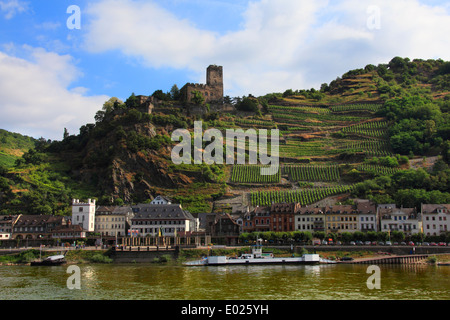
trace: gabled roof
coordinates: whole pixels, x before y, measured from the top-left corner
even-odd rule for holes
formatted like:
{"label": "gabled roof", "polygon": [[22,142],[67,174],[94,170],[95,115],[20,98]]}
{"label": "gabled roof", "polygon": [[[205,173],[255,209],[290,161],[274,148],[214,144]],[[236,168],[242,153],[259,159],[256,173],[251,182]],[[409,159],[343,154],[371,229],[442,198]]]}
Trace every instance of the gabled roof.
{"label": "gabled roof", "polygon": [[183,210],[180,204],[140,204],[132,207],[134,212],[135,210],[135,215],[133,219],[195,219],[190,212],[186,210]]}

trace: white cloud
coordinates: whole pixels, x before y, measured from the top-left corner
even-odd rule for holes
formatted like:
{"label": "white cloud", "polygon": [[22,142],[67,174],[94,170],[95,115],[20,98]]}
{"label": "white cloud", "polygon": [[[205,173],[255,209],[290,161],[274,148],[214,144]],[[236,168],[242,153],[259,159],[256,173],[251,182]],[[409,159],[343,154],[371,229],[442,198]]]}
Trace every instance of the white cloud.
{"label": "white cloud", "polygon": [[[368,1],[346,0],[335,1],[279,0],[263,0],[249,3],[243,15],[244,22],[240,30],[221,34],[196,27],[192,21],[183,20],[153,2],[137,0],[102,0],[90,6],[87,12],[89,21],[84,45],[89,51],[99,53],[110,50],[119,50],[127,56],[135,58],[147,67],[159,67],[190,68],[203,77],[206,66],[210,64],[224,65],[225,89],[227,95],[241,95],[249,93],[258,95],[290,88],[295,89],[317,87],[324,82],[329,82],[350,69],[363,67],[367,64],[386,63],[395,56],[426,59],[435,58],[450,59],[449,44],[450,19],[447,6],[433,6],[423,4],[416,0],[372,0]],[[372,29],[366,25],[370,17],[369,6],[375,6],[380,9],[380,28]]]}
{"label": "white cloud", "polygon": [[7,1],[0,1],[0,10],[5,13],[4,15],[5,19],[9,19],[13,18],[16,14],[17,13],[22,13],[28,10],[28,3],[26,2],[21,1],[17,0],[11,0]]}
{"label": "white cloud", "polygon": [[[2,99],[0,109],[0,127],[9,130],[36,137],[42,136],[48,139],[61,140],[64,126],[68,129],[71,134],[77,134],[80,127],[87,123],[92,123],[96,112],[108,98],[107,96],[86,96],[86,91],[82,88],[69,89],[70,85],[83,75],[75,65],[71,56],[48,52],[41,48],[35,48],[24,46],[7,52],[0,51],[0,95]],[[10,54],[11,51],[19,51],[28,58],[19,58]]]}

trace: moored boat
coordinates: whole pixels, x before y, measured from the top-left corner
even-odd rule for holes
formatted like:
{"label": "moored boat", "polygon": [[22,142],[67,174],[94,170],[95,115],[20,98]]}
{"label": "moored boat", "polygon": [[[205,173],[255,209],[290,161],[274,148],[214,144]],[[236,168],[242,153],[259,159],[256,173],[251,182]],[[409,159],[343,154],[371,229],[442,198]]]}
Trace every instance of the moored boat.
{"label": "moored boat", "polygon": [[53,255],[48,257],[44,259],[40,259],[35,261],[33,261],[29,264],[32,266],[54,266],[61,265],[66,263],[65,257],[65,253],[64,255],[60,254],[62,255]]}
{"label": "moored boat", "polygon": [[239,257],[217,256],[209,256],[199,260],[186,262],[184,265],[189,266],[203,266],[230,265],[253,265],[276,264],[309,264],[330,263],[330,262],[322,260],[318,254],[305,254],[300,257],[275,257],[270,253],[263,253],[261,245],[257,245],[252,249],[252,253],[243,254]]}

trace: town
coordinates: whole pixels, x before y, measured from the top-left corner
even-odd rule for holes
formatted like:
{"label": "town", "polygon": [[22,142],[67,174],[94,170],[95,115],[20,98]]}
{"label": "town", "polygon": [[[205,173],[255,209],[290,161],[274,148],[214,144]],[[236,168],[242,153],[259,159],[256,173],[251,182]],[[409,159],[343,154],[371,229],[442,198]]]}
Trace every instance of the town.
{"label": "town", "polygon": [[394,204],[374,204],[368,200],[355,199],[353,205],[311,206],[302,206],[298,203],[274,203],[268,207],[249,207],[230,213],[207,213],[193,215],[179,204],[174,203],[167,197],[159,195],[148,203],[135,205],[111,206],[96,206],[96,199],[89,199],[85,202],[73,198],[71,216],[37,215],[28,215],[2,216],[0,223],[0,239],[2,248],[37,246],[43,245],[58,246],[73,246],[89,244],[99,246],[174,246],[178,245],[195,246],[214,244],[231,246],[248,243],[257,236],[273,243],[277,243],[295,240],[310,244],[376,244],[381,245],[421,243],[427,245],[446,246],[449,241],[450,211],[450,204],[422,204],[420,209],[398,207]]}

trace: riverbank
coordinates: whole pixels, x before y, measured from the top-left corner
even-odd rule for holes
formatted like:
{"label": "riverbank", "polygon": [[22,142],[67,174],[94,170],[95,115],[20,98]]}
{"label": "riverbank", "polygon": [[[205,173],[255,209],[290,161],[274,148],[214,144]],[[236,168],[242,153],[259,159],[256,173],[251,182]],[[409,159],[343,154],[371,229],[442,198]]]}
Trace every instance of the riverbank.
{"label": "riverbank", "polygon": [[[150,263],[169,264],[181,264],[187,261],[201,259],[202,257],[210,255],[235,257],[251,251],[248,247],[236,247],[232,248],[206,249],[181,249],[176,256],[163,253],[151,259]],[[85,249],[71,250],[67,251],[65,255],[68,264],[82,264],[105,263],[111,263],[116,262],[112,249],[91,249],[87,250]],[[56,251],[43,251],[41,252],[37,249],[29,249],[17,253],[13,253],[0,256],[0,265],[27,265],[32,261],[45,258],[51,255],[57,254]],[[346,258],[351,258],[355,260],[374,258],[378,258],[391,255],[389,253],[366,250],[354,251],[339,250],[337,251],[325,251],[317,252],[321,258],[336,261]],[[289,257],[294,256],[299,257],[306,253],[311,253],[304,249],[294,253],[288,249],[269,248],[263,251],[272,253],[278,257]],[[450,263],[450,254],[440,254],[436,255],[430,255],[429,259],[422,263],[439,264],[446,264]],[[130,260],[130,263],[136,263],[140,261],[136,260]]]}

